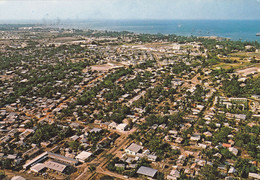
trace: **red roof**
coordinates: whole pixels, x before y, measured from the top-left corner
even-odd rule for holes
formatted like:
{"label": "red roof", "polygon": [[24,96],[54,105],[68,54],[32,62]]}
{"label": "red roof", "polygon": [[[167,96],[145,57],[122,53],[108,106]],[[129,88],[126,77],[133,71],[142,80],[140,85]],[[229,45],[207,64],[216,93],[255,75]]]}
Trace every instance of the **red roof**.
{"label": "red roof", "polygon": [[227,148],[231,147],[231,144],[223,143],[222,146]]}

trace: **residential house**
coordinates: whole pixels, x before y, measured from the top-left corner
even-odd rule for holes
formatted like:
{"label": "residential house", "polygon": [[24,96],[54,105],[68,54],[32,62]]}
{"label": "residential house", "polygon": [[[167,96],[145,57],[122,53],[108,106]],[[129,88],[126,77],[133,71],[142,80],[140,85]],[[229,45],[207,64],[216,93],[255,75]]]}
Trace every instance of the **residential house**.
{"label": "residential house", "polygon": [[156,155],[152,155],[150,154],[148,155],[147,156],[148,160],[151,161],[155,162],[157,160],[157,156]]}
{"label": "residential house", "polygon": [[134,143],[132,143],[129,147],[125,149],[126,154],[131,155],[137,155],[138,151],[139,153],[142,148],[143,150],[143,146],[138,145]]}
{"label": "residential house", "polygon": [[238,153],[238,149],[237,149],[233,147],[229,147],[229,151],[232,153],[233,153],[236,157]]}
{"label": "residential house", "polygon": [[92,132],[97,133],[98,133],[102,131],[102,129],[100,128],[94,128],[90,130],[90,133],[94,133]]}
{"label": "residential house", "polygon": [[169,173],[171,174],[167,176],[167,179],[172,180],[178,180],[176,179],[180,178],[180,172],[177,170],[173,170]]}
{"label": "residential house", "polygon": [[202,137],[198,134],[193,134],[190,138],[191,141],[199,141],[201,138]]}

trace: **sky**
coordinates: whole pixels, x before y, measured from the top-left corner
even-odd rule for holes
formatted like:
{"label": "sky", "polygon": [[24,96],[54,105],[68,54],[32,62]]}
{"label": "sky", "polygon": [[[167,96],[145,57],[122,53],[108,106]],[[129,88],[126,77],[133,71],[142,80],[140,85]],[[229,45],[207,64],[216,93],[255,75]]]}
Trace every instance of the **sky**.
{"label": "sky", "polygon": [[41,20],[66,20],[68,19],[73,20],[88,19],[92,20],[101,19],[170,19],[222,19],[241,19],[245,20],[249,19],[260,20],[260,0],[0,0],[0,20],[24,20],[28,19]]}

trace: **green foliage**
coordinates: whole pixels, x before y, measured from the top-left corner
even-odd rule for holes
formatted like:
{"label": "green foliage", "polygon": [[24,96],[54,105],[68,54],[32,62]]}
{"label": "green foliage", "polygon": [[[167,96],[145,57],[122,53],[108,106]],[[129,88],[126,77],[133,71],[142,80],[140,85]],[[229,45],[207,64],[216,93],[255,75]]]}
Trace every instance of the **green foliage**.
{"label": "green foliage", "polygon": [[227,142],[228,140],[228,136],[231,132],[231,129],[227,127],[222,127],[213,137],[213,143],[216,144],[219,142]]}
{"label": "green foliage", "polygon": [[131,170],[127,170],[123,172],[123,174],[129,177],[133,177],[136,176],[136,169],[129,169]]}
{"label": "green foliage", "polygon": [[162,139],[157,136],[152,136],[148,135],[147,137],[146,135],[147,141],[147,142],[143,145],[153,152],[155,152],[159,157],[163,157],[165,156],[167,152],[171,152],[171,146],[167,143],[163,142]]}
{"label": "green foliage", "polygon": [[5,171],[0,171],[0,179],[4,179],[6,176]]}
{"label": "green foliage", "polygon": [[260,145],[259,134],[260,133],[259,130],[260,130],[259,126],[253,126],[252,128],[248,126],[246,126],[244,131],[242,131],[236,134],[235,139],[235,141],[237,146],[245,148],[251,156],[257,160],[260,160],[260,149],[257,147]]}
{"label": "green foliage", "polygon": [[188,72],[192,71],[191,70],[190,66],[186,65],[185,63],[181,61],[182,62],[178,62],[180,63],[174,65],[172,68],[173,68],[172,71],[172,72],[176,74],[180,74],[181,73],[185,70]]}
{"label": "green foliage", "polygon": [[99,179],[102,180],[114,180],[114,178],[110,176],[106,175],[104,176],[103,176]]}
{"label": "green foliage", "polygon": [[88,137],[87,137],[90,142],[95,144],[99,142],[106,134],[106,131],[101,130],[103,131],[99,132],[92,132],[88,134]]}
{"label": "green foliage", "polygon": [[202,102],[204,101],[203,95],[204,97],[206,95],[206,91],[204,91],[203,87],[201,85],[196,85],[196,89],[193,94],[191,98],[193,101]]}
{"label": "green foliage", "polygon": [[227,80],[223,81],[223,85],[222,87],[225,92],[227,95],[236,97],[244,93],[243,92],[243,91],[241,87],[240,86],[240,82],[239,82],[237,77],[233,77],[231,80]]}
{"label": "green foliage", "polygon": [[61,130],[61,132],[60,130],[58,135],[62,138],[71,137],[74,133],[71,127],[69,126],[67,127],[66,128]]}
{"label": "green foliage", "polygon": [[112,101],[110,100],[116,101],[119,97],[123,95],[124,91],[122,90],[120,86],[114,85],[114,87],[107,93],[103,95],[106,99],[107,100]]}
{"label": "green foliage", "polygon": [[247,86],[243,87],[243,91],[247,97],[248,96],[255,94],[260,94],[260,78],[255,78],[257,79],[250,79],[246,80],[246,85]]}
{"label": "green foliage", "polygon": [[126,92],[130,92],[137,88],[139,84],[139,81],[140,83],[142,79],[141,78],[139,74],[135,79],[128,81],[125,83],[124,84],[124,89]]}
{"label": "green foliage", "polygon": [[227,80],[223,81],[223,85],[222,87],[226,94],[230,96],[239,97],[247,97],[252,95],[253,94],[260,94],[260,80],[259,78],[255,79],[249,79],[245,82],[246,84],[247,85],[243,87],[239,86],[241,85],[241,82],[238,81],[238,77],[234,76],[233,76],[231,80]]}
{"label": "green foliage", "polygon": [[58,135],[59,131],[59,127],[58,129],[57,125],[53,124],[52,125],[46,124],[41,124],[43,125],[39,125],[38,129],[35,132],[31,139],[31,140],[33,143],[37,143],[45,141],[47,141],[51,138],[57,135]]}
{"label": "green foliage", "polygon": [[3,169],[12,169],[13,165],[12,167],[12,161],[9,159],[3,159],[3,161],[2,159],[0,164],[2,168]]}
{"label": "green foliage", "polygon": [[223,148],[221,149],[220,150],[221,155],[222,154],[225,159],[230,159],[234,156],[233,155],[227,148]]}
{"label": "green foliage", "polygon": [[69,145],[71,149],[77,151],[79,149],[80,143],[77,141],[71,141],[73,142],[69,142]]}
{"label": "green foliage", "polygon": [[121,113],[113,113],[110,117],[111,120],[117,123],[122,123],[123,119],[125,118],[125,114]]}
{"label": "green foliage", "polygon": [[244,159],[238,158],[240,159],[236,159],[238,160],[236,161],[234,166],[238,172],[238,175],[243,178],[247,178],[248,177],[248,173],[251,172],[256,172],[256,167],[249,163],[249,160],[245,159]]}
{"label": "green foliage", "polygon": [[214,69],[211,73],[210,75],[214,77],[214,76],[218,76],[222,77],[229,78],[229,75],[227,74],[235,72],[234,71],[234,69],[230,68],[231,69],[226,69],[220,68],[222,69]]}
{"label": "green foliage", "polygon": [[164,79],[163,86],[166,87],[170,87],[171,85],[172,77],[170,76],[166,76]]}
{"label": "green foliage", "polygon": [[116,163],[125,163],[117,157],[111,160],[110,161],[107,166],[107,169],[111,171],[117,171],[117,168],[115,166]]}
{"label": "green foliage", "polygon": [[209,160],[216,159],[214,158],[217,158],[212,156],[218,152],[218,150],[214,148],[210,149],[204,149],[203,148],[202,153],[206,155]]}
{"label": "green foliage", "polygon": [[210,59],[206,62],[208,62],[208,65],[214,65],[219,63],[219,59],[217,58],[211,58],[213,59]]}
{"label": "green foliage", "polygon": [[[40,65],[35,63],[34,56],[26,56],[16,55],[9,57],[1,57],[1,61],[0,70],[1,66],[5,69],[20,66],[22,61],[30,62],[31,66],[23,65],[24,69],[29,69],[27,73],[21,73],[18,69],[14,73],[20,76],[14,80],[13,88],[15,92],[4,98],[4,100],[0,102],[0,107],[4,106],[5,104],[9,104],[15,102],[15,100],[21,96],[34,96],[51,98],[56,96],[57,92],[64,94],[68,92],[72,87],[82,81],[82,78],[77,76],[81,75],[81,71],[90,63],[88,62],[81,62],[73,63],[64,61],[56,64],[55,65],[51,64],[44,64]],[[64,81],[64,83],[68,82],[65,88],[63,84],[58,85],[56,81]],[[49,53],[48,56],[52,57],[56,54]],[[28,82],[22,82],[20,81],[27,78]],[[41,54],[45,52],[38,52]],[[45,51],[51,51],[50,49]],[[35,66],[35,68],[31,68]]]}
{"label": "green foliage", "polygon": [[217,178],[219,175],[219,171],[218,173],[217,168],[209,165],[205,165],[201,170],[200,173],[201,175],[201,179],[206,180],[214,180],[219,178]]}
{"label": "green foliage", "polygon": [[159,125],[167,122],[168,120],[168,119],[165,115],[164,117],[152,114],[153,115],[148,116],[146,119],[146,125],[151,126],[154,124],[159,124]]}
{"label": "green foliage", "polygon": [[160,172],[158,172],[157,175],[157,180],[164,180],[164,174]]}
{"label": "green foliage", "polygon": [[153,67],[153,66],[156,61],[152,60],[148,60],[143,63],[138,64],[137,67],[137,68],[141,69],[145,69],[149,67]]}

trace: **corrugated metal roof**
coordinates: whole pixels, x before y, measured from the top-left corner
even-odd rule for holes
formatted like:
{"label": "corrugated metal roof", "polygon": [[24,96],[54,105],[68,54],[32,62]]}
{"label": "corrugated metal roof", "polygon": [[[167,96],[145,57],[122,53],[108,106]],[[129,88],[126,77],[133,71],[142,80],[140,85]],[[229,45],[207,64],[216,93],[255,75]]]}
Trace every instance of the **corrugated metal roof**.
{"label": "corrugated metal roof", "polygon": [[49,161],[45,163],[45,166],[48,168],[62,173],[65,169],[67,166],[66,165],[51,161]]}
{"label": "corrugated metal roof", "polygon": [[143,147],[134,143],[132,143],[127,149],[136,153],[140,151]]}
{"label": "corrugated metal roof", "polygon": [[38,173],[39,172],[45,168],[46,168],[44,164],[41,163],[37,163],[37,164],[31,167],[30,170],[31,170]]}
{"label": "corrugated metal roof", "polygon": [[140,174],[145,175],[150,177],[154,177],[158,170],[143,166],[142,166],[138,169],[137,173]]}

